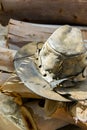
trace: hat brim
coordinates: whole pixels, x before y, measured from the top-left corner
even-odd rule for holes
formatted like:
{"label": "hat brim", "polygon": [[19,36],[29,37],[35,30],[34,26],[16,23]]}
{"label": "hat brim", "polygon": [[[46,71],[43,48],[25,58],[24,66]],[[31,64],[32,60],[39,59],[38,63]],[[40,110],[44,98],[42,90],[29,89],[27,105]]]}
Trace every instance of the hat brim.
{"label": "hat brim", "polygon": [[[33,92],[40,96],[41,96],[48,99],[59,101],[65,102],[69,102],[73,100],[79,100],[83,99],[82,100],[84,99],[81,97],[78,99],[78,98],[74,96],[71,100],[69,98],[65,98],[64,95],[66,94],[71,95],[72,93],[72,89],[67,92],[65,89],[62,94],[61,90],[56,91],[58,92],[53,91],[50,84],[43,78],[42,77],[42,76],[37,68],[36,64],[34,62],[34,57],[31,57],[35,54],[37,47],[37,43],[30,43],[24,46],[16,53],[14,61],[15,71],[16,69],[17,74],[21,80],[25,85],[27,87]],[[74,95],[76,92],[76,95],[78,90],[77,87],[75,92],[74,90]],[[87,100],[87,95],[86,98]],[[81,88],[81,85],[80,86]],[[83,85],[82,86],[83,88]],[[87,91],[86,92],[87,94]]]}
{"label": "hat brim", "polygon": [[67,96],[67,98],[76,100],[80,101],[78,100],[82,101],[80,100],[87,100],[87,80],[85,80],[83,81],[77,82],[75,86],[71,87],[67,87],[65,88],[61,87],[57,89],[56,90],[57,93],[63,95],[63,96]]}

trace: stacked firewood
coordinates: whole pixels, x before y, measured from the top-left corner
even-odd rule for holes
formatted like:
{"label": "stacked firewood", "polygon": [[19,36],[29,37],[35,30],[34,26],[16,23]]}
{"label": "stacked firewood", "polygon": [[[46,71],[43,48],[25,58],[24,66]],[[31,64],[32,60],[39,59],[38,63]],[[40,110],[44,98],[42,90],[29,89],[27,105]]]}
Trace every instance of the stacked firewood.
{"label": "stacked firewood", "polygon": [[[15,71],[14,64],[14,57],[18,49],[24,45],[28,43],[31,43],[35,46],[31,49],[33,49],[36,47],[37,43],[44,43],[47,39],[53,32],[58,26],[44,26],[46,25],[41,26],[29,23],[25,23],[20,21],[10,20],[8,24],[8,26],[4,27],[0,25],[0,123],[0,128],[3,130],[9,129],[18,130],[55,130],[64,126],[68,124],[74,124],[80,127],[85,130],[87,129],[87,101],[81,101],[77,102],[65,103],[49,100],[40,96],[37,95],[30,91],[21,81],[17,75]],[[80,27],[81,30],[84,38],[84,42],[86,42],[87,36],[86,28],[82,28]]]}

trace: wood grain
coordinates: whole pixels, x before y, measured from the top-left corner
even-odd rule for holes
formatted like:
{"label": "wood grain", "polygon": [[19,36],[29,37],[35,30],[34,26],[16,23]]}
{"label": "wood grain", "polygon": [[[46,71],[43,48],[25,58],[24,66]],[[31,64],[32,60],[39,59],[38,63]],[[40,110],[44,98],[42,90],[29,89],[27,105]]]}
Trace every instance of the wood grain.
{"label": "wood grain", "polygon": [[[60,25],[50,25],[36,24],[28,23],[24,22],[11,19],[10,19],[8,27],[8,43],[11,45],[15,45],[15,47],[13,46],[14,47],[10,46],[10,47],[14,49],[18,49],[18,47],[21,47],[26,44],[30,42],[45,42],[48,38],[59,26]],[[75,26],[80,29],[81,29],[83,38],[86,43],[87,41],[87,27],[81,26]]]}

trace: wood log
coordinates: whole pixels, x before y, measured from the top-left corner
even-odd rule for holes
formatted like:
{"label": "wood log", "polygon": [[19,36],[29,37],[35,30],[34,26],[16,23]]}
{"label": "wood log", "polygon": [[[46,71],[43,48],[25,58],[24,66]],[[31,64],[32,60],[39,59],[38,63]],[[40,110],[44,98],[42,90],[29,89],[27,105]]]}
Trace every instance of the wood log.
{"label": "wood log", "polygon": [[0,47],[8,48],[7,41],[7,36],[8,30],[8,26],[5,26],[5,27],[0,24]]}
{"label": "wood log", "polygon": [[[8,30],[8,37],[7,37],[8,39],[9,47],[13,49],[18,49],[18,47],[21,47],[26,44],[30,42],[45,42],[48,38],[59,26],[55,25],[45,25],[35,24],[22,22],[10,19],[12,20],[9,21]],[[84,41],[85,42],[87,42],[87,27],[79,26],[76,27],[81,29]]]}
{"label": "wood log", "polygon": [[10,129],[15,130],[22,130],[19,128],[13,123],[7,119],[6,120],[6,116],[5,118],[4,116],[0,114],[0,129],[3,130],[9,129],[10,130]]}
{"label": "wood log", "polygon": [[0,129],[3,130],[9,129],[18,130],[27,130],[25,125],[22,120],[22,116],[19,109],[17,104],[15,103],[14,102],[12,97],[7,96],[0,93]]}
{"label": "wood log", "polygon": [[20,107],[14,102],[14,98],[13,98],[9,96],[4,95],[0,93],[0,123],[1,121],[0,126],[0,128],[3,130],[5,130],[9,128],[9,129],[18,130],[32,130],[30,129],[35,130],[48,130],[48,127],[51,130],[55,130],[56,127],[56,129],[64,126],[68,124],[67,122],[60,120],[60,116],[58,119],[52,118],[51,119],[47,117],[46,116],[42,107],[39,106],[38,101],[30,102],[29,101],[21,106]]}
{"label": "wood log", "polygon": [[10,73],[5,73],[1,72],[0,77],[0,91],[7,95],[9,95],[13,97],[29,98],[37,98],[35,99],[41,98],[39,99],[43,98],[39,96],[30,91],[27,87],[23,84],[15,73],[12,73],[8,74]]}
{"label": "wood log", "polygon": [[[49,0],[41,0],[43,1],[38,0],[34,1],[35,0],[25,0],[27,1],[21,0],[11,0],[13,1],[7,0],[1,0],[0,5],[0,11],[1,9],[0,16],[0,21],[2,21],[8,23],[6,22],[10,19],[8,18],[13,18],[17,19],[31,22],[48,23],[66,24],[74,24],[87,25],[87,12],[86,14],[87,8],[87,1],[79,0],[81,1],[75,0],[70,0],[72,1],[66,0],[57,0],[59,1],[53,0],[55,1]],[[4,18],[4,21],[3,20]]]}
{"label": "wood log", "polygon": [[13,60],[16,53],[16,51],[15,50],[11,50],[6,48],[0,47],[0,70],[1,70],[9,72],[13,72],[14,70]]}

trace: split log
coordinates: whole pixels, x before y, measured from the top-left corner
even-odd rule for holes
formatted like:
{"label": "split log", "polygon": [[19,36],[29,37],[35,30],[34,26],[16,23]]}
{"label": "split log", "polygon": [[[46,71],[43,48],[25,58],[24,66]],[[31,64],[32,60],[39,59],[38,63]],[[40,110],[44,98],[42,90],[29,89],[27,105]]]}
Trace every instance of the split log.
{"label": "split log", "polygon": [[0,129],[3,130],[9,129],[10,130],[10,129],[15,130],[20,130],[20,128],[19,128],[16,126],[14,126],[16,125],[7,119],[5,118],[7,117],[2,117],[4,116],[0,114]]}
{"label": "split log", "polygon": [[14,70],[13,60],[16,53],[16,51],[15,50],[11,50],[6,48],[0,47],[0,70],[9,72],[13,72]]}
{"label": "split log", "polygon": [[16,51],[10,50],[8,49],[7,38],[8,30],[8,26],[5,26],[5,27],[1,25],[0,26],[0,70],[10,72],[14,71],[13,62],[13,58],[16,53]]}
{"label": "split log", "polygon": [[44,110],[43,108],[39,106],[38,101],[30,102],[29,101],[25,104],[21,104],[23,105],[19,107],[16,103],[15,103],[13,98],[2,94],[0,92],[0,118],[1,120],[0,127],[2,130],[6,130],[6,129],[10,128],[14,130],[32,130],[30,129],[35,130],[46,130],[51,129],[49,130],[54,130],[58,128],[62,127],[68,124],[68,123],[59,118],[57,119],[53,118],[49,118],[45,115]]}
{"label": "split log", "polygon": [[[26,44],[30,42],[45,42],[48,38],[59,26],[55,25],[57,26],[53,25],[45,25],[35,24],[22,22],[10,19],[12,20],[9,21],[8,30],[8,38],[7,36],[9,45],[12,49],[20,49],[17,47],[21,47]],[[85,42],[87,42],[87,27],[82,27],[83,26],[79,27],[76,27],[81,29],[84,41]]]}
{"label": "split log", "polygon": [[28,98],[37,98],[35,99],[41,98],[39,99],[43,98],[39,96],[30,91],[27,87],[23,84],[15,73],[12,73],[8,74],[10,73],[5,73],[1,72],[0,79],[0,91],[7,95],[9,95],[13,97]]}
{"label": "split log", "polygon": [[24,124],[22,120],[22,116],[19,109],[17,104],[15,103],[14,102],[12,97],[7,96],[0,93],[0,129],[3,130],[9,129],[18,130],[26,130],[26,126]]}
{"label": "split log", "polygon": [[8,30],[8,26],[5,26],[5,27],[0,24],[0,47],[8,48],[7,41],[7,36]]}
{"label": "split log", "polygon": [[38,0],[34,1],[35,0],[26,0],[28,1],[20,0],[11,0],[13,1],[7,0],[1,0],[0,3],[0,21],[4,22],[2,23],[8,23],[6,22],[10,19],[8,18],[13,18],[17,19],[31,22],[48,23],[66,24],[66,23],[70,24],[74,24],[87,25],[87,2],[86,0],[82,1],[84,0],[77,1],[79,0],[70,0],[72,1],[66,0],[57,0],[59,1],[53,0],[55,1],[49,0],[41,0],[43,1]]}
{"label": "split log", "polygon": [[42,25],[42,26],[38,24],[34,24],[22,22],[10,19],[12,20],[9,21],[8,28],[8,43],[10,43],[19,47],[22,47],[25,43],[32,42],[44,42],[51,34],[57,27],[58,26],[49,27],[51,26]]}

